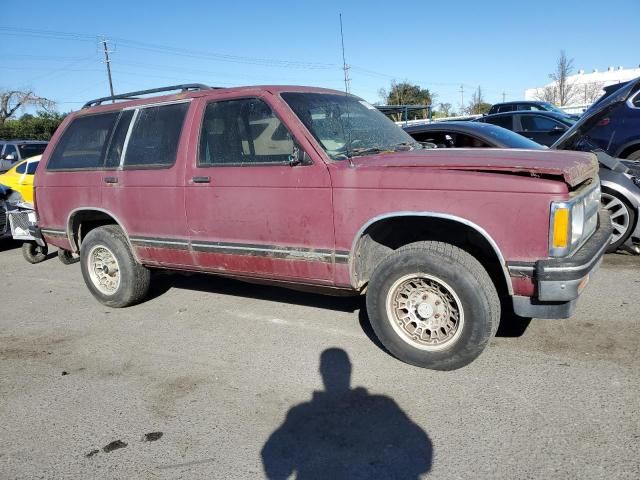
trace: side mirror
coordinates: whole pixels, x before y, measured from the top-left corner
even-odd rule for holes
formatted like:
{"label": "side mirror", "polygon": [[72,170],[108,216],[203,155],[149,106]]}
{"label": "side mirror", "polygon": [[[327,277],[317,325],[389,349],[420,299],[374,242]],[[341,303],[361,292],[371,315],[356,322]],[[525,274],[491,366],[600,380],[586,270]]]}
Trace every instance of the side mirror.
{"label": "side mirror", "polygon": [[16,154],[14,153],[10,153],[5,156],[4,159],[10,161],[15,161],[16,159]]}
{"label": "side mirror", "polygon": [[310,159],[304,150],[300,148],[298,144],[294,142],[292,152],[289,156],[288,162],[290,166],[307,165],[312,164]]}

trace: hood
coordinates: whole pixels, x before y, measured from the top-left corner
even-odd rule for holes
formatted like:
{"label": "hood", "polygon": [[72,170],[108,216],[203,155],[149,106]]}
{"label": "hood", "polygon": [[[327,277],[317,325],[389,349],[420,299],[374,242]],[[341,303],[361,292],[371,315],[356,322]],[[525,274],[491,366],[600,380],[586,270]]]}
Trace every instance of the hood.
{"label": "hood", "polygon": [[537,175],[542,176],[554,176],[561,177],[569,185],[573,187],[596,175],[598,170],[598,163],[594,155],[589,153],[570,151],[498,149],[433,149],[409,151],[358,157],[353,159],[353,163],[356,168],[381,167],[429,168],[444,170],[456,170]]}
{"label": "hood", "polygon": [[611,88],[607,89],[605,94],[588,109],[572,127],[553,144],[550,148],[560,150],[571,150],[576,143],[580,140],[582,136],[601,120],[607,116],[609,112],[620,104],[625,102],[640,89],[640,77],[639,77],[616,89]]}

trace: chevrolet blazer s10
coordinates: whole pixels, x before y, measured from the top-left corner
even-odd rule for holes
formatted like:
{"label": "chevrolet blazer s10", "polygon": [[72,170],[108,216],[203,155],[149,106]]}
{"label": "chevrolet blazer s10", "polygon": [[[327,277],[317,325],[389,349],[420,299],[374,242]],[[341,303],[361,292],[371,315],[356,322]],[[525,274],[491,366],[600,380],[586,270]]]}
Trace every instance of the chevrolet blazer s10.
{"label": "chevrolet blazer s10", "polygon": [[[495,333],[504,310],[524,317],[565,318],[574,312],[576,300],[600,262],[611,235],[610,219],[599,207],[600,187],[594,155],[578,152],[484,149],[426,149],[361,98],[336,91],[309,87],[270,86],[217,89],[193,83],[97,99],[66,118],[43,155],[34,180],[38,243],[51,244],[80,258],[81,270],[89,291],[104,305],[122,308],[144,300],[155,268],[214,273],[254,281],[267,281],[286,286],[313,286],[324,292],[365,294],[368,314],[377,337],[392,354],[409,364],[448,371],[466,365],[481,353]],[[157,92],[163,96],[139,98]]]}

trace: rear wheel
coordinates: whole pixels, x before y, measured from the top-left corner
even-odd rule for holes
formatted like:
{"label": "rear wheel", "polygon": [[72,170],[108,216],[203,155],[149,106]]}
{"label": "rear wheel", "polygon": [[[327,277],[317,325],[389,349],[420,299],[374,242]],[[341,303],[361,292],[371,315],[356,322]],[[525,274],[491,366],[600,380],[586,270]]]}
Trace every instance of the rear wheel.
{"label": "rear wheel", "polygon": [[40,263],[46,259],[48,252],[48,247],[39,245],[34,242],[25,242],[22,246],[22,250],[23,256],[28,263],[35,264]]}
{"label": "rear wheel", "polygon": [[82,242],[81,249],[81,269],[86,285],[94,296],[105,305],[116,308],[129,306],[140,302],[147,294],[150,283],[150,271],[136,261],[129,247],[126,237],[120,228],[114,225],[107,225],[90,231]]}
{"label": "rear wheel", "polygon": [[471,255],[457,247],[442,242],[418,242],[401,248],[381,262],[372,275],[367,292],[367,307],[372,327],[383,345],[400,360],[417,366],[439,370],[452,370],[465,366],[479,356],[497,330],[500,317],[500,302],[494,284],[483,266]]}
{"label": "rear wheel", "polygon": [[603,190],[601,194],[601,204],[610,214],[613,227],[613,232],[610,245],[607,250],[608,253],[614,252],[627,240],[630,235],[635,224],[635,210],[630,206],[626,200],[617,194],[610,190]]}
{"label": "rear wheel", "polygon": [[57,252],[58,258],[64,265],[70,265],[76,263],[80,261],[80,257],[78,256],[74,256],[72,252],[67,250],[60,249],[59,248]]}

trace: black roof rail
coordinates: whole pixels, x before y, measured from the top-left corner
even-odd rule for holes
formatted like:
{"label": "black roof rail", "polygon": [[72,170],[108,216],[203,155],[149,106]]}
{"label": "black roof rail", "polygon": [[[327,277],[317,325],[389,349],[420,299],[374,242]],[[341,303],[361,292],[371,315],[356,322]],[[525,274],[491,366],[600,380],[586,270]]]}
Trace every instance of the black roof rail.
{"label": "black roof rail", "polygon": [[217,89],[222,87],[211,87],[203,84],[195,83],[190,84],[182,84],[145,90],[125,93],[111,96],[103,97],[86,102],[83,106],[82,109],[100,105],[104,102],[108,101],[123,100],[131,100],[136,98],[136,96],[177,90],[181,90],[183,92],[192,90],[196,91],[198,90]]}

